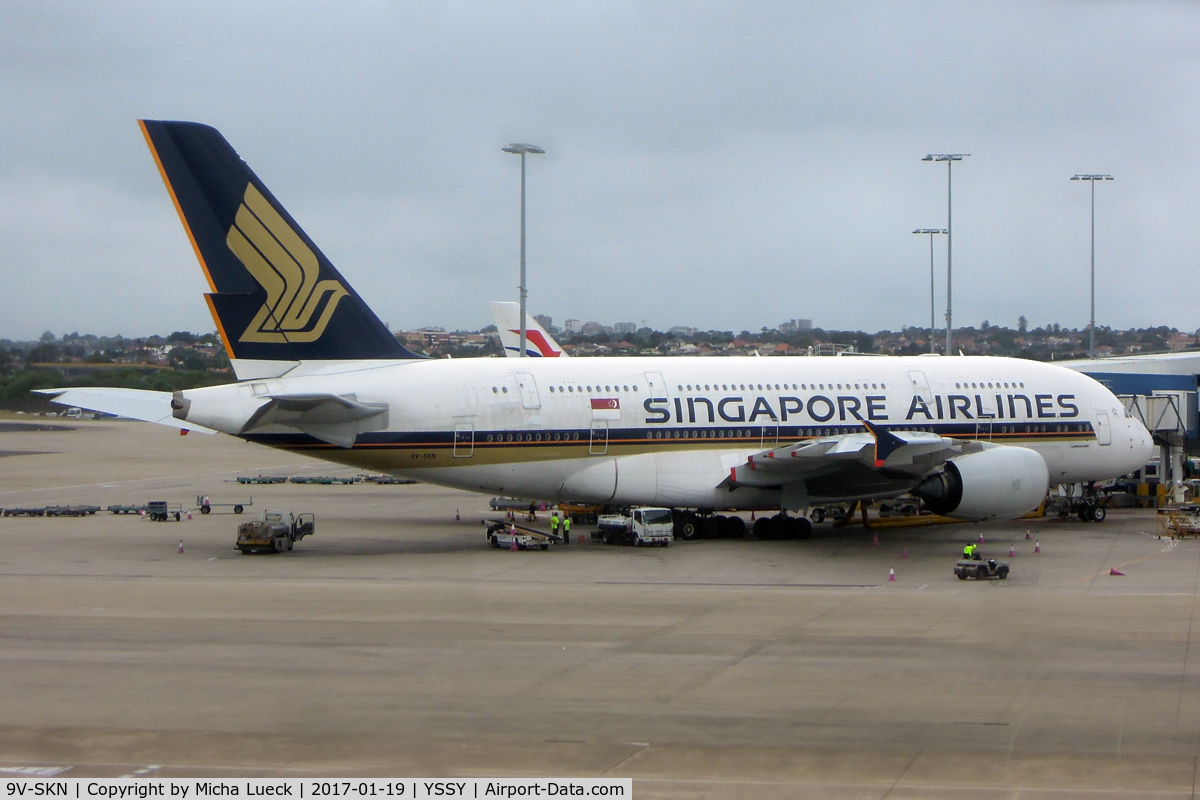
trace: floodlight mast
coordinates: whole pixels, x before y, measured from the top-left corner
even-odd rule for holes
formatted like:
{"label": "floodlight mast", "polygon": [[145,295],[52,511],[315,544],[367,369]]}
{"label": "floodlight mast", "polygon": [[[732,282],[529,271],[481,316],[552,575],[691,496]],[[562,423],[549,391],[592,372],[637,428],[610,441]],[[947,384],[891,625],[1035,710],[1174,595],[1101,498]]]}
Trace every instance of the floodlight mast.
{"label": "floodlight mast", "polygon": [[930,354],[936,353],[935,335],[936,333],[935,310],[935,290],[934,267],[934,248],[933,241],[934,235],[943,234],[947,234],[947,230],[943,229],[918,229],[913,231],[914,234],[930,234],[930,292],[931,312],[930,335]]}
{"label": "floodlight mast", "polygon": [[519,357],[527,357],[526,346],[527,335],[526,316],[527,290],[526,279],[526,193],[525,160],[526,154],[544,154],[544,150],[534,145],[521,143],[515,143],[501,149],[505,152],[519,154],[521,158],[521,197],[520,220],[520,318],[519,341]]}
{"label": "floodlight mast", "polygon": [[1096,181],[1113,181],[1112,175],[1104,174],[1077,174],[1070,179],[1090,182],[1091,202],[1091,258],[1090,281],[1090,308],[1089,331],[1089,358],[1095,358],[1095,196],[1094,189]]}
{"label": "floodlight mast", "polygon": [[951,356],[952,350],[952,164],[956,161],[961,161],[965,156],[969,158],[970,154],[929,154],[921,161],[939,162],[943,161],[947,163],[948,171],[948,203],[947,226],[947,289],[946,332],[946,354]]}

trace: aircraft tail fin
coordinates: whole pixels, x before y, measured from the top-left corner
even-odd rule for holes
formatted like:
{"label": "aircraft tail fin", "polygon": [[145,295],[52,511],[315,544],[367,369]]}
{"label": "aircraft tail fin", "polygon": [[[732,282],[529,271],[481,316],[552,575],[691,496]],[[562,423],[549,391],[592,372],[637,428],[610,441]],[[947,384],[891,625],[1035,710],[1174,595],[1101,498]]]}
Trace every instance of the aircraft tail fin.
{"label": "aircraft tail fin", "polygon": [[[520,357],[519,333],[520,327],[520,303],[494,300],[491,304],[501,342],[508,357]],[[531,357],[568,357],[567,353],[541,325],[526,314],[526,356]]]}
{"label": "aircraft tail fin", "polygon": [[312,360],[408,359],[419,357],[401,345],[216,129],[193,122],[139,120],[140,126],[212,291],[205,297],[231,359],[289,362]]}

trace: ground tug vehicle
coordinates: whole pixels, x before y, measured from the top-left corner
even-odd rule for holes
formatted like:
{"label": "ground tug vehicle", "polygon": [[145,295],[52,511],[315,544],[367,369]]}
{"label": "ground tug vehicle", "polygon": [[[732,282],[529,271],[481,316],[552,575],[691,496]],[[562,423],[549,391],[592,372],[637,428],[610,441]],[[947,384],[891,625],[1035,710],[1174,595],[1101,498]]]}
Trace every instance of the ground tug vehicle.
{"label": "ground tug vehicle", "polygon": [[673,538],[673,517],[670,509],[651,507],[635,507],[627,514],[600,515],[597,520],[598,528],[593,537],[603,539],[605,544],[621,544],[633,546],[668,546]]}
{"label": "ground tug vehicle", "polygon": [[294,543],[315,532],[315,516],[311,513],[303,513],[295,515],[288,511],[266,510],[260,513],[260,519],[238,525],[237,547],[243,554],[280,552],[293,549]]}
{"label": "ground tug vehicle", "polygon": [[985,580],[992,577],[1002,580],[1007,578],[1010,572],[1008,562],[1001,562],[994,559],[960,559],[956,564],[954,570],[955,574],[961,581],[971,577],[981,580]]}

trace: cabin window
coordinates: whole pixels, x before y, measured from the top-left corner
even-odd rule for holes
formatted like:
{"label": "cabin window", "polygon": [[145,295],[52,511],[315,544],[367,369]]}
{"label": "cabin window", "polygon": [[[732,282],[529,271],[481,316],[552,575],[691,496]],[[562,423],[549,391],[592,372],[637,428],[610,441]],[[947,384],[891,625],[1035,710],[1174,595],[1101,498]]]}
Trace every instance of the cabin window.
{"label": "cabin window", "polygon": [[492,390],[494,393],[498,393],[498,388],[494,386],[493,385]]}
{"label": "cabin window", "polygon": [[629,387],[627,386],[623,386],[623,391],[629,392]]}
{"label": "cabin window", "polygon": [[550,386],[549,388],[551,393],[553,393],[556,391],[554,386]]}
{"label": "cabin window", "polygon": [[508,389],[506,386],[501,388],[503,393],[508,393]]}

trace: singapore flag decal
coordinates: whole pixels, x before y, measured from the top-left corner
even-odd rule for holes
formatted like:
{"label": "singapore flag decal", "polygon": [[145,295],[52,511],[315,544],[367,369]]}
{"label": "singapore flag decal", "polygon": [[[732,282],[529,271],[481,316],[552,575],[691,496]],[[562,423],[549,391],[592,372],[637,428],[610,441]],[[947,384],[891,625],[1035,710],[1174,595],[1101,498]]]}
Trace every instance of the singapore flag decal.
{"label": "singapore flag decal", "polygon": [[619,398],[592,398],[590,402],[593,416],[593,420],[619,420],[621,419]]}

